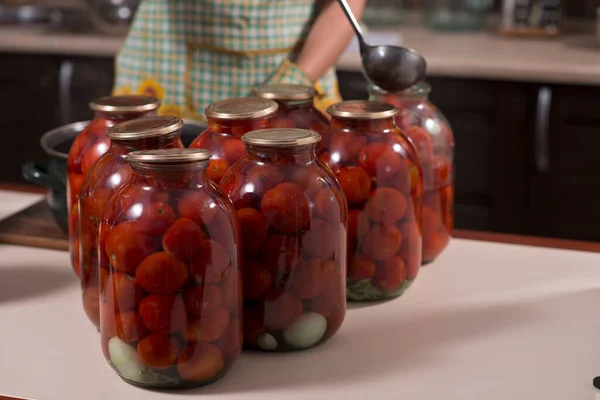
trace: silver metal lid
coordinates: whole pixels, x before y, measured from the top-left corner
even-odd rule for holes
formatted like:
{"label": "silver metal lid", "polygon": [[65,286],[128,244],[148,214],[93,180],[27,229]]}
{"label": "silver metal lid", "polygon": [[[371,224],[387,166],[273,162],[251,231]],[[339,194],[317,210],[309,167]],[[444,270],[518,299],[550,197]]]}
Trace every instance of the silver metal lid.
{"label": "silver metal lid", "polygon": [[[405,97],[423,97],[428,96],[431,91],[431,87],[430,84],[424,81],[422,81],[407,89],[392,93],[398,96]],[[391,93],[373,84],[369,84],[368,89],[369,93],[374,94],[381,95],[385,95]]]}
{"label": "silver metal lid", "polygon": [[235,98],[223,100],[209,105],[205,110],[205,115],[209,118],[232,120],[250,119],[266,117],[274,113],[278,108],[277,102],[267,99],[252,97],[246,97],[244,98]]}
{"label": "silver metal lid", "polygon": [[361,100],[352,100],[350,101],[345,101],[332,105],[327,108],[327,111],[331,116],[340,118],[353,119],[369,120],[389,118],[395,116],[399,111],[392,105],[386,103],[373,101]]}
{"label": "silver metal lid", "polygon": [[313,99],[317,95],[317,91],[311,86],[296,84],[271,84],[258,87],[253,90],[253,95],[257,97],[262,98],[283,101],[301,101],[305,100],[308,101]]}
{"label": "silver metal lid", "polygon": [[208,161],[212,154],[206,149],[175,148],[173,149],[161,149],[137,151],[129,153],[126,157],[127,161],[132,163],[155,164],[167,164],[190,163]]}
{"label": "silver metal lid", "polygon": [[94,111],[97,111],[111,113],[137,113],[148,112],[156,110],[160,107],[160,100],[150,96],[138,95],[120,95],[118,96],[108,96],[96,99],[89,103],[89,107]]}
{"label": "silver metal lid", "polygon": [[148,117],[140,118],[123,122],[112,127],[108,130],[107,135],[111,140],[133,140],[160,136],[176,132],[182,129],[184,125],[183,120],[177,117],[165,116]]}
{"label": "silver metal lid", "polygon": [[302,146],[318,143],[321,139],[321,136],[315,131],[303,129],[286,129],[273,128],[269,129],[266,129],[251,131],[242,136],[241,140],[244,144],[249,145],[269,147],[286,148]]}

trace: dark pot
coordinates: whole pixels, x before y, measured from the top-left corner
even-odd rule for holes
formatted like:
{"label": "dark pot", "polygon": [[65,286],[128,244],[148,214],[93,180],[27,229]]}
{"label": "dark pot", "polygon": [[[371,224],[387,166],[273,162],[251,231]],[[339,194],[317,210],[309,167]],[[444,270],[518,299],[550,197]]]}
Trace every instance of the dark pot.
{"label": "dark pot", "polygon": [[[38,185],[49,189],[47,200],[56,221],[64,232],[68,233],[66,190],[68,152],[76,136],[88,125],[90,121],[82,121],[63,126],[52,130],[44,134],[40,140],[40,145],[49,157],[48,165],[42,165],[32,162],[28,162],[22,166],[22,173],[25,179]],[[186,121],[182,134],[182,142],[187,147],[207,127],[203,124],[193,121]]]}

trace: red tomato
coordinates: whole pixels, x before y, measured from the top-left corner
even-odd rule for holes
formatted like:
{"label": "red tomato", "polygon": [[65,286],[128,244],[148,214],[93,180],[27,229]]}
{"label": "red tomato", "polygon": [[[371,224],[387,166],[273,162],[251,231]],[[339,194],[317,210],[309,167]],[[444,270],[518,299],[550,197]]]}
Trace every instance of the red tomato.
{"label": "red tomato", "polygon": [[362,238],[368,231],[370,227],[368,219],[363,211],[357,209],[349,210],[348,217],[348,237],[357,240]]}
{"label": "red tomato", "polygon": [[445,232],[439,232],[427,237],[423,236],[423,251],[422,262],[430,262],[434,260],[444,249],[448,243],[450,238]]}
{"label": "red tomato", "polygon": [[205,286],[192,286],[185,290],[184,295],[184,301],[187,311],[196,315],[199,316],[206,312],[209,312],[218,308],[221,304],[223,299],[221,289],[216,285],[207,285]]}
{"label": "red tomato", "polygon": [[261,259],[262,263],[270,268],[273,272],[284,271],[289,271],[296,267],[300,261],[302,254],[302,247],[295,237],[281,234],[276,234],[269,237],[262,248],[261,255]]}
{"label": "red tomato", "polygon": [[441,230],[443,226],[440,214],[433,208],[429,206],[423,206],[422,211],[422,223],[424,242],[431,236],[436,234],[437,232]]}
{"label": "red tomato", "polygon": [[154,236],[164,234],[167,229],[172,225],[176,218],[175,212],[173,210],[167,203],[159,202],[154,202],[143,208],[139,221],[141,232]]}
{"label": "red tomato", "polygon": [[130,273],[134,272],[137,267],[142,260],[157,250],[155,242],[152,237],[144,234],[140,234],[140,227],[138,223],[127,221],[119,224],[111,228],[107,235],[105,242],[105,250],[112,266],[118,271]]}
{"label": "red tomato", "polygon": [[190,273],[196,281],[211,282],[215,282],[211,280],[213,276],[217,275],[221,276],[230,264],[231,259],[228,252],[220,243],[213,240],[203,240],[197,255],[192,260],[190,264]]}
{"label": "red tomato", "polygon": [[325,289],[315,298],[311,300],[310,305],[312,310],[321,314],[329,319],[340,315],[338,315],[341,311],[342,313],[341,319],[345,315],[346,301],[345,278],[344,278],[337,275],[331,278]]}
{"label": "red tomato", "polygon": [[337,175],[338,180],[346,196],[349,203],[360,203],[368,197],[371,187],[371,179],[365,170],[361,167],[343,167]]}
{"label": "red tomato", "polygon": [[382,261],[387,259],[394,255],[400,248],[402,240],[402,235],[398,229],[393,225],[388,225],[384,224],[375,226],[374,226],[365,237],[362,244],[362,249],[367,256],[373,260],[378,261]]}
{"label": "red tomato", "polygon": [[402,235],[402,243],[397,255],[403,259],[407,268],[407,279],[414,280],[418,274],[421,263],[422,240],[421,233],[418,220],[409,220],[399,224],[399,229]]}
{"label": "red tomato", "polygon": [[217,205],[209,195],[203,192],[187,192],[180,198],[178,206],[178,211],[181,217],[189,218],[199,224],[208,224],[211,222],[218,210]]}
{"label": "red tomato", "polygon": [[326,182],[320,170],[302,165],[303,166],[292,167],[288,172],[289,180],[299,185],[309,196],[314,197],[320,190],[326,186]]}
{"label": "red tomato", "polygon": [[283,292],[280,296],[275,299],[265,301],[264,316],[264,324],[267,328],[276,330],[288,328],[303,312],[303,306],[302,302],[289,292]]}
{"label": "red tomato", "polygon": [[143,292],[140,286],[135,283],[133,278],[124,273],[117,272],[113,272],[108,275],[106,282],[103,287],[103,298],[107,305],[113,307],[115,312],[121,312],[133,310],[139,303],[143,295]]}
{"label": "red tomato", "polygon": [[189,342],[211,342],[217,340],[226,330],[230,321],[230,315],[227,309],[219,307],[213,310],[203,312],[201,317],[191,320],[184,335],[186,340]]}
{"label": "red tomato", "polygon": [[378,265],[373,278],[373,283],[383,291],[386,292],[392,292],[400,288],[407,276],[407,270],[406,265],[402,258],[394,256]]}
{"label": "red tomato", "polygon": [[113,190],[99,188],[91,191],[90,195],[85,195],[80,197],[82,208],[82,215],[84,212],[87,217],[87,223],[93,226],[98,227],[104,214],[105,209],[108,202],[113,193]]}
{"label": "red tomato", "polygon": [[228,327],[224,334],[216,341],[214,343],[221,351],[226,362],[230,363],[238,357],[241,352],[242,342],[242,323],[240,319],[234,317],[230,322]]}
{"label": "red tomato", "polygon": [[[238,316],[241,312],[241,302],[243,298],[242,287],[242,281],[239,270],[230,266],[223,275],[222,281],[220,285],[223,299],[222,302],[223,306],[228,307],[234,316]],[[248,264],[246,263],[244,267],[244,271],[246,269]]]}
{"label": "red tomato", "polygon": [[285,117],[276,117],[271,120],[269,124],[270,128],[297,128],[296,124],[291,120]]}
{"label": "red tomato", "polygon": [[385,187],[376,189],[372,192],[365,208],[366,215],[374,221],[388,224],[392,224],[401,219],[405,214],[407,207],[407,202],[405,196],[395,189]]}
{"label": "red tomato", "polygon": [[331,136],[329,148],[331,155],[331,160],[337,164],[343,164],[348,163],[355,159],[361,150],[367,143],[367,139],[360,131],[352,130],[341,131],[337,130]]}
{"label": "red tomato", "polygon": [[274,283],[274,276],[271,270],[257,261],[250,260],[246,260],[244,264],[244,277],[243,281],[244,289],[243,294],[245,300],[258,300],[265,297],[273,287]]}
{"label": "red tomato", "polygon": [[341,218],[342,208],[341,203],[343,203],[342,199],[338,198],[335,193],[331,188],[327,187],[322,189],[317,193],[316,200],[316,209],[319,216],[323,219],[331,223],[336,224],[340,222]]}
{"label": "red tomato", "polygon": [[186,325],[186,312],[183,300],[181,294],[171,294],[169,295],[150,295],[141,300],[139,307],[139,314],[148,328],[155,333],[164,335],[179,331]]}
{"label": "red tomato", "polygon": [[348,278],[353,281],[359,281],[365,279],[371,279],[375,272],[376,266],[374,262],[368,257],[362,253],[357,253],[348,259]]}
{"label": "red tomato", "polygon": [[183,286],[188,277],[188,270],[186,264],[166,252],[158,252],[149,256],[142,261],[137,268],[135,274],[136,283],[143,287],[147,291],[153,294],[166,294],[174,292]]}
{"label": "red tomato", "polygon": [[451,177],[451,161],[445,157],[437,155],[432,157],[431,165],[432,165],[434,175],[433,184],[437,187],[450,183]]}
{"label": "red tomato", "polygon": [[284,181],[285,175],[281,169],[273,165],[265,164],[267,165],[255,165],[249,169],[246,179],[247,183],[254,185],[253,193],[261,195]]}
{"label": "red tomato", "polygon": [[[85,176],[83,174],[69,173],[69,175],[68,180],[71,194],[77,198],[80,194],[84,179]],[[75,206],[75,204],[72,205]]]}
{"label": "red tomato", "polygon": [[274,188],[266,192],[262,200],[261,205],[262,212],[270,226],[283,233],[292,234],[300,230],[307,229],[310,223],[311,212],[309,205],[309,199],[298,184],[287,182],[278,185]]}
{"label": "red tomato", "polygon": [[238,161],[245,155],[246,149],[244,144],[241,140],[236,138],[237,139],[224,139],[222,146],[222,152],[225,158],[230,165]]}
{"label": "red tomato", "polygon": [[144,325],[141,319],[135,311],[127,311],[115,315],[115,323],[116,333],[119,338],[126,342],[134,342],[139,340],[148,334],[148,330]]}
{"label": "red tomato", "polygon": [[230,167],[230,164],[226,160],[218,159],[211,159],[208,167],[206,171],[209,178],[218,184],[225,174]]}
{"label": "red tomato", "polygon": [[83,155],[81,159],[81,169],[84,175],[86,175],[99,158],[107,152],[110,146],[110,140],[107,138],[98,141],[91,146],[87,148]]}
{"label": "red tomato", "polygon": [[421,178],[418,166],[410,161],[406,161],[405,167],[400,170],[393,179],[393,183],[390,185],[405,194],[410,194],[415,193],[417,187],[421,182]]}
{"label": "red tomato", "polygon": [[163,237],[162,245],[166,252],[182,261],[186,261],[193,257],[200,249],[202,242],[205,238],[204,234],[198,226],[193,220],[186,218],[179,218],[168,228]]}
{"label": "red tomato", "polygon": [[89,286],[84,290],[83,295],[83,307],[85,312],[87,316],[90,320],[96,327],[100,326],[99,293],[99,286]]}
{"label": "red tomato", "polygon": [[389,178],[395,175],[402,168],[402,160],[393,147],[392,143],[374,142],[362,149],[358,157],[360,166],[364,168],[369,175],[381,179]]}
{"label": "red tomato", "polygon": [[414,125],[408,127],[404,129],[403,133],[410,138],[411,142],[413,143],[419,154],[423,163],[428,162],[433,154],[433,143],[430,134],[426,130],[419,126]]}
{"label": "red tomato", "polygon": [[327,260],[335,256],[335,252],[339,253],[341,248],[342,239],[334,226],[327,222],[315,219],[310,222],[310,229],[304,234],[303,241],[303,248],[306,253],[314,257]]}
{"label": "red tomato", "polygon": [[268,230],[265,218],[262,213],[252,208],[242,208],[237,211],[241,226],[244,257],[251,257],[257,254],[262,246],[268,235]]}
{"label": "red tomato", "polygon": [[182,349],[177,340],[170,336],[165,336],[152,334],[140,340],[137,346],[137,350],[141,361],[146,365],[152,368],[164,368],[173,365],[176,361]]}
{"label": "red tomato", "polygon": [[209,343],[198,342],[186,347],[178,359],[177,370],[180,376],[187,381],[196,382],[207,382],[215,379],[216,377],[224,367],[224,361],[221,352],[217,346]]}
{"label": "red tomato", "polygon": [[327,281],[322,279],[322,260],[318,259],[311,259],[302,262],[293,271],[288,281],[288,288],[290,292],[300,299],[307,299],[315,297],[324,289],[324,285],[330,283]]}
{"label": "red tomato", "polygon": [[162,190],[153,190],[150,188],[140,185],[135,184],[133,185],[129,185],[124,191],[120,193],[120,197],[117,201],[122,212],[128,214],[132,206],[138,204],[144,206],[148,201],[153,202],[169,203],[169,194]]}

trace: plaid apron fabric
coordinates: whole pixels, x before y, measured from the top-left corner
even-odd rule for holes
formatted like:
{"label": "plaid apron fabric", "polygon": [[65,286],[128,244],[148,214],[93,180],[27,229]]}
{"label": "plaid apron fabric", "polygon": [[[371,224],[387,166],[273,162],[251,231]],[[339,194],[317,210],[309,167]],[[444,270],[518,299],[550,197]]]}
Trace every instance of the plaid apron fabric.
{"label": "plaid apron fabric", "polygon": [[114,94],[140,93],[152,95],[160,99],[163,104],[158,113],[199,120],[204,120],[203,109],[211,103],[226,98],[248,96],[253,88],[267,82],[301,83],[314,85],[320,94],[316,102],[317,107],[323,108],[339,99],[334,69],[329,70],[320,81],[314,83],[292,63],[316,13],[315,0],[144,0],[140,5],[124,46],[117,58]]}

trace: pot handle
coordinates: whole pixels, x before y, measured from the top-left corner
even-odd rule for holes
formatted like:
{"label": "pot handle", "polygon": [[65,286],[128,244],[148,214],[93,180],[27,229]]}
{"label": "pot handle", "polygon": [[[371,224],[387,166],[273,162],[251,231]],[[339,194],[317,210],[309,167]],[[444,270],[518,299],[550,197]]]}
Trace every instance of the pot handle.
{"label": "pot handle", "polygon": [[43,187],[60,190],[63,185],[55,178],[52,177],[48,172],[47,167],[39,165],[33,162],[28,162],[22,166],[21,171],[24,178],[28,181],[36,184]]}

